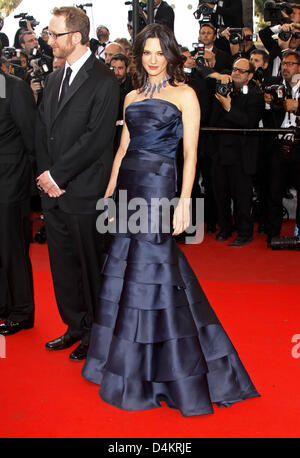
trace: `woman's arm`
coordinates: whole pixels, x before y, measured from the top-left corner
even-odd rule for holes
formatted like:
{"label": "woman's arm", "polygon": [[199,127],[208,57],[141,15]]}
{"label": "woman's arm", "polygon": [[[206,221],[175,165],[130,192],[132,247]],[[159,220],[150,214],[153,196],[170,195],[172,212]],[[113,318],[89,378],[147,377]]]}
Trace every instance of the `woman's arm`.
{"label": "woman's arm", "polygon": [[200,123],[200,108],[197,96],[191,87],[185,86],[182,92],[182,100],[181,104],[183,127],[183,153],[184,157],[183,178],[180,197],[177,208],[174,213],[173,224],[173,235],[177,235],[184,231],[190,224],[190,214],[189,210],[191,194],[195,177],[196,164],[197,160],[197,151]]}
{"label": "woman's arm", "polygon": [[110,179],[104,196],[106,198],[112,196],[116,186],[119,170],[123,159],[125,155],[130,141],[130,137],[128,129],[125,120],[125,111],[127,107],[132,101],[133,97],[132,92],[136,91],[132,91],[131,93],[127,94],[124,101],[123,119],[124,121],[121,137],[120,144],[118,149],[116,153],[112,168]]}

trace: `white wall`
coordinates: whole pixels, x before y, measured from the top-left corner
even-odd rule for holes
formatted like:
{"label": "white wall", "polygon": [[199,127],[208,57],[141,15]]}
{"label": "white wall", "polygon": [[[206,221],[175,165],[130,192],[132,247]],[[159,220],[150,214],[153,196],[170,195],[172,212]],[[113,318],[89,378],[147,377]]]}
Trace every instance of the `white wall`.
{"label": "white wall", "polygon": [[[77,2],[68,0],[23,0],[17,9],[11,13],[9,17],[5,19],[4,27],[2,31],[6,33],[10,40],[10,44],[12,47],[15,33],[18,28],[18,20],[14,19],[14,15],[23,12],[27,13],[35,17],[41,24],[34,29],[39,34],[42,28],[47,25],[51,16],[51,10],[56,6],[72,6],[87,3],[93,3],[93,8],[86,8],[91,21],[91,37],[95,37],[95,30],[98,24],[105,24],[110,29],[111,35],[111,40],[118,37],[124,37],[129,38],[127,30],[127,14],[129,7],[125,5],[125,1],[121,0],[99,0],[83,1],[81,0]],[[175,5],[175,34],[178,42],[182,45],[191,47],[192,43],[198,40],[198,23],[192,14],[196,9],[198,4],[198,0],[168,0],[169,5]]]}

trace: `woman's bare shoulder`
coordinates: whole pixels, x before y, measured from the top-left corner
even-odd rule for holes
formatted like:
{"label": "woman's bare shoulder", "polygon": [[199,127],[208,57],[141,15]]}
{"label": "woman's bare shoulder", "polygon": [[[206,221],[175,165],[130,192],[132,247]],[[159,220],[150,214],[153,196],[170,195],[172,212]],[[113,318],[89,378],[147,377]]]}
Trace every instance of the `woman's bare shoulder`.
{"label": "woman's bare shoulder", "polygon": [[124,101],[124,106],[127,106],[131,103],[135,101],[138,96],[138,92],[137,90],[133,90],[127,94]]}

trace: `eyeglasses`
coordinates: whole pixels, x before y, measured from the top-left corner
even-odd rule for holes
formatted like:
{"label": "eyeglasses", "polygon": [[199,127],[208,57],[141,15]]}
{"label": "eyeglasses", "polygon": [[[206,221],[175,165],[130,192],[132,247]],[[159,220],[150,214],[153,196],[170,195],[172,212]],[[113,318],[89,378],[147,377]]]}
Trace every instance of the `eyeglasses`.
{"label": "eyeglasses", "polygon": [[238,72],[243,74],[246,73],[250,73],[250,70],[240,69],[242,68],[233,67],[232,70],[232,72]]}
{"label": "eyeglasses", "polygon": [[285,61],[284,63],[283,61],[281,65],[283,66],[286,65],[286,66],[291,67],[294,65],[300,65],[298,64],[300,63],[296,62]]}
{"label": "eyeglasses", "polygon": [[51,37],[53,40],[57,40],[57,38],[59,38],[61,36],[68,35],[66,34],[76,33],[76,31],[65,32],[61,33],[56,33],[48,31],[46,32],[50,39]]}

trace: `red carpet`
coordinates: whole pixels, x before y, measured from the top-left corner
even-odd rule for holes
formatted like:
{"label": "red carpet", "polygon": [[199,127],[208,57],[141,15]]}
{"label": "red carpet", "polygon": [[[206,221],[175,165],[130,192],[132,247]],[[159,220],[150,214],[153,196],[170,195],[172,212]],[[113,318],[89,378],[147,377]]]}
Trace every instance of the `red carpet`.
{"label": "red carpet", "polygon": [[142,412],[129,412],[120,410],[105,403],[99,398],[97,386],[88,382],[81,377],[80,373],[83,363],[69,362],[68,357],[72,349],[59,352],[49,352],[44,349],[45,342],[62,334],[65,330],[56,308],[49,268],[46,245],[32,244],[31,251],[34,274],[37,313],[35,328],[6,338],[6,359],[0,359],[1,386],[0,393],[0,437],[6,438],[25,437],[63,437],[158,438],[271,437],[299,437],[300,389],[300,359],[292,357],[292,337],[300,332],[300,309],[299,252],[276,252],[266,249],[265,237],[256,233],[254,242],[242,248],[227,247],[227,243],[216,242],[213,235],[206,236],[202,245],[184,247],[185,252],[224,327],[229,335],[261,396],[236,404],[228,409],[215,407],[214,415],[185,418],[177,411],[166,407]]}

